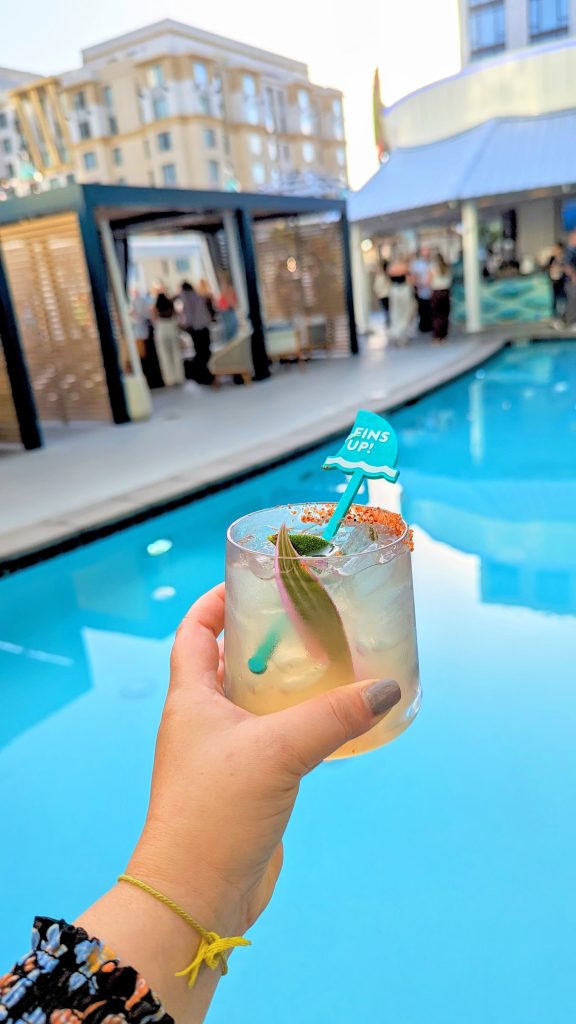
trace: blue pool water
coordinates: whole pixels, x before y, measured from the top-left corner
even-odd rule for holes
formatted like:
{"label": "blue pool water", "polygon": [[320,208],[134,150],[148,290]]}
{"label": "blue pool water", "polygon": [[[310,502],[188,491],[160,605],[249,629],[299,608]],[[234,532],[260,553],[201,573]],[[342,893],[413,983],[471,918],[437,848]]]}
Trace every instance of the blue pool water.
{"label": "blue pool water", "polygon": [[[380,1021],[407,1024],[563,1024],[574,1018],[576,811],[576,344],[545,344],[505,351],[483,368],[391,416],[400,436],[404,513],[415,525],[414,573],[424,701],[419,719],[398,741],[373,755],[324,766],[305,782],[286,840],[286,865],[273,905],[253,931],[253,949],[236,954],[209,1016],[210,1024],[344,1024]],[[225,526],[245,512],[281,501],[335,497],[339,475],[318,472],[325,451],[316,451],[231,489],[0,581],[0,968],[25,949],[34,912],[72,917],[103,890],[123,867],[144,815],[154,736],[165,691],[169,651],[175,626],[191,601],[223,576]],[[393,501],[393,491],[370,496]]]}

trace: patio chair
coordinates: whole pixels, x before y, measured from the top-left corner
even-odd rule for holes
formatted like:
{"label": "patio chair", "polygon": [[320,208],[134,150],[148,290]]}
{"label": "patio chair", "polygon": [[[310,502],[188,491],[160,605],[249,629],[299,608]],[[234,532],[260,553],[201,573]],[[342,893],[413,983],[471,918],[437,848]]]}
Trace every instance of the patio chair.
{"label": "patio chair", "polygon": [[295,323],[287,322],[269,324],[266,328],[266,336],[265,340],[268,357],[272,362],[284,360],[296,359],[301,366],[302,354],[302,333],[300,327]]}
{"label": "patio chair", "polygon": [[328,322],[326,316],[317,313],[316,315],[306,316],[297,319],[296,323],[301,335],[301,344],[303,352],[309,356],[314,349],[326,349],[331,348],[331,344],[328,333]]}
{"label": "patio chair", "polygon": [[208,366],[215,379],[215,385],[219,385],[221,376],[240,376],[246,385],[251,382],[254,372],[251,341],[252,337],[252,327],[249,319],[240,319],[236,333],[230,342],[212,354]]}

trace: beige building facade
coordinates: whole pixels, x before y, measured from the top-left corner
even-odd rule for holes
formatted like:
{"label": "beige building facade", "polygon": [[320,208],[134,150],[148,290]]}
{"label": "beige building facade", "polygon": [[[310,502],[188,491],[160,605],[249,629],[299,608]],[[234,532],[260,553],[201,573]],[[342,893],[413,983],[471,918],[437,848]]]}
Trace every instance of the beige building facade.
{"label": "beige building facade", "polygon": [[47,79],[23,72],[0,69],[0,183],[5,190],[24,193],[32,187],[46,189],[77,182],[256,191],[282,191],[283,182],[296,172],[313,172],[336,189],[347,186],[346,154],[341,92],[311,84],[305,64],[167,19],[82,51],[82,67]]}

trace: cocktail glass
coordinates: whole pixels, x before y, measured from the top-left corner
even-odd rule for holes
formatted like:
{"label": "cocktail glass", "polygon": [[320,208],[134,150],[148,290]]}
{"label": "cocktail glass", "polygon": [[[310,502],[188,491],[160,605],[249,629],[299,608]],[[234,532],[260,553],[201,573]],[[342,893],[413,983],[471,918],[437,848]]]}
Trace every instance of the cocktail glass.
{"label": "cocktail glass", "polygon": [[[279,711],[335,687],[362,679],[387,679],[397,681],[403,697],[371,731],[344,745],[334,756],[345,757],[370,751],[392,740],[407,728],[419,710],[421,697],[417,650],[410,550],[410,532],[400,516],[364,506],[352,506],[326,554],[307,556],[294,555],[321,585],[338,612],[350,655],[331,660],[303,635],[286,610],[275,570],[275,546],[271,540],[285,523],[289,533],[321,534],[334,508],[332,504],[299,504],[270,508],[244,516],[229,527],[227,538],[225,642],[225,693],[234,703],[257,715]],[[255,652],[266,644],[266,637],[277,637],[263,670],[254,673],[249,666]]]}

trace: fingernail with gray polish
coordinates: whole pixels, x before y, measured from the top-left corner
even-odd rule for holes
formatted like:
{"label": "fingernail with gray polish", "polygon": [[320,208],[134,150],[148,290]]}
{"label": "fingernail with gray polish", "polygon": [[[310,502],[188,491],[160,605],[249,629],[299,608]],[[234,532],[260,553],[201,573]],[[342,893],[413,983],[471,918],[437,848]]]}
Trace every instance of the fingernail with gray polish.
{"label": "fingernail with gray polish", "polygon": [[395,681],[389,680],[380,680],[363,689],[363,693],[364,697],[372,713],[375,717],[379,717],[389,712],[401,699],[401,690],[399,686]]}

